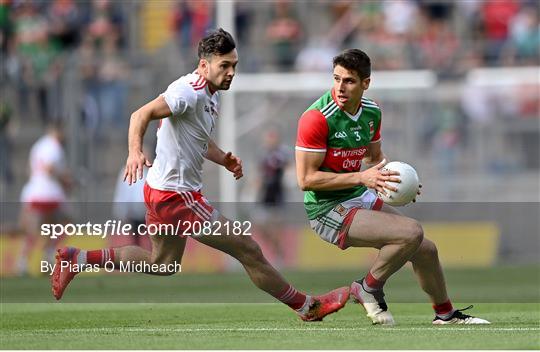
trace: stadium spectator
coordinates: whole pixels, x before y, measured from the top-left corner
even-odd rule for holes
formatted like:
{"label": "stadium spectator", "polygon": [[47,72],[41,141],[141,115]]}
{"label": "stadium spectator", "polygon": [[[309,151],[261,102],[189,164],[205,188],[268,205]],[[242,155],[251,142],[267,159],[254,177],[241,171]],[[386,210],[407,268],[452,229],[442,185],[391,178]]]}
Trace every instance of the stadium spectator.
{"label": "stadium spectator", "polygon": [[503,49],[509,34],[509,28],[511,20],[519,12],[519,5],[517,1],[513,0],[507,0],[503,1],[495,0],[487,0],[482,3],[481,12],[481,16],[484,28],[484,39],[486,43],[485,48],[485,55],[486,63],[491,64],[498,63]]}
{"label": "stadium spectator", "polygon": [[416,3],[410,0],[385,0],[382,5],[382,10],[384,14],[384,27],[387,32],[398,35],[407,35],[412,29],[419,19],[418,13],[419,11]]}
{"label": "stadium spectator", "polygon": [[80,76],[80,81],[82,90],[81,95],[81,100],[83,120],[83,125],[90,131],[90,135],[95,138],[99,133],[98,127],[100,126],[100,111],[98,103],[99,95],[99,54],[96,49],[93,38],[88,32],[82,36],[80,45],[74,54],[77,65],[77,70]]}
{"label": "stadium spectator", "polygon": [[406,35],[388,31],[384,21],[377,21],[373,23],[373,28],[369,31],[359,37],[357,41],[357,45],[364,44],[363,47],[373,55],[378,57],[379,59],[375,65],[374,68],[378,70],[386,70],[405,69],[410,67],[409,47],[409,43],[404,39]]}
{"label": "stadium spectator", "polygon": [[299,50],[301,41],[303,37],[302,27],[297,17],[293,12],[291,2],[287,0],[279,0],[273,3],[273,7],[272,18],[266,29],[266,37],[270,44],[276,68],[281,71],[290,71],[294,66],[295,60]]}
{"label": "stadium spectator", "polygon": [[417,57],[417,67],[422,68],[431,69],[444,76],[452,75],[456,69],[455,65],[459,52],[460,44],[459,40],[450,29],[449,23],[445,20],[428,16],[424,16],[421,27],[419,27],[414,38],[414,46]]}
{"label": "stadium spectator", "polygon": [[50,28],[46,18],[39,13],[37,7],[30,1],[22,3],[16,11],[15,20],[15,35],[16,51],[21,63],[18,75],[19,99],[23,114],[29,114],[28,106],[32,95],[36,96],[39,109],[38,114],[45,125],[54,118],[58,117],[59,113],[58,109],[61,105],[59,93],[61,89],[59,77],[62,69],[60,50],[50,39],[49,32]]}
{"label": "stadium spectator", "polygon": [[80,10],[74,0],[55,0],[51,3],[47,12],[50,29],[51,40],[57,43],[61,49],[66,50],[74,49],[78,44],[82,21]]}
{"label": "stadium spectator", "polygon": [[235,2],[235,18],[236,30],[239,43],[249,43],[250,38],[250,34],[249,30],[253,24],[254,18],[254,12],[247,2]]}
{"label": "stadium spectator", "polygon": [[[144,189],[148,225],[172,224],[177,229],[185,231],[188,222],[195,227],[203,227],[217,232],[205,235],[205,231],[187,230],[193,239],[226,253],[240,261],[254,284],[290,307],[305,321],[321,320],[325,316],[342,308],[348,299],[349,289],[345,287],[332,291],[326,295],[311,297],[296,290],[268,263],[258,245],[250,236],[225,233],[226,229],[234,225],[220,214],[202,195],[201,171],[204,158],[223,166],[237,179],[243,176],[241,160],[230,152],[225,153],[210,139],[219,112],[219,90],[228,90],[232,82],[238,61],[236,45],[231,35],[220,29],[209,34],[199,42],[198,50],[199,64],[196,71],[180,78],[171,84],[164,93],[132,114],[129,130],[129,151],[124,177],[130,185],[143,177],[143,168],[151,166]],[[136,246],[129,246],[89,251],[68,247],[59,250],[56,265],[52,277],[52,287],[55,298],[60,300],[66,287],[78,272],[72,265],[96,265],[103,267],[111,262],[117,270],[122,263],[133,262],[143,264],[145,273],[156,275],[172,275],[178,271],[187,239],[186,234],[162,232],[152,237],[152,253]],[[143,153],[141,145],[150,120],[161,120],[157,138],[156,157],[153,166]],[[152,264],[157,265],[163,269],[155,269]],[[68,267],[61,268],[67,261]]]}
{"label": "stadium spectator", "polygon": [[182,54],[188,49],[191,53],[192,48],[196,46],[196,44],[206,33],[208,29],[212,27],[214,7],[212,2],[208,1],[184,0],[180,0],[175,3],[172,19],[173,23],[173,29],[176,39]]}
{"label": "stadium spectator", "polygon": [[539,64],[540,42],[540,26],[538,9],[533,6],[527,6],[522,8],[520,12],[510,21],[510,38],[509,45],[510,55],[512,59],[510,63],[511,64],[515,62],[522,65],[529,65],[533,66]]}
{"label": "stadium spectator", "polygon": [[123,29],[124,19],[122,12],[116,5],[118,5],[108,0],[92,0],[90,10],[85,12],[86,16],[83,20],[83,31],[90,34],[98,47],[110,36],[116,36],[121,44],[123,43],[124,37]]}
{"label": "stadium spectator", "polygon": [[337,50],[326,37],[313,37],[307,45],[301,49],[296,59],[295,66],[296,71],[303,72],[324,72],[331,68],[328,63],[337,52]]}
{"label": "stadium spectator", "polygon": [[434,158],[439,171],[442,175],[451,175],[456,173],[456,162],[459,149],[463,142],[461,138],[464,134],[460,128],[464,126],[458,111],[455,107],[448,104],[441,104],[435,107],[436,111],[434,114],[435,132],[432,140],[432,144],[434,152]]}
{"label": "stadium spectator", "polygon": [[11,42],[13,34],[13,27],[12,8],[10,4],[9,0],[1,0],[0,3],[0,55],[7,55],[9,46]]}
{"label": "stadium spectator", "polygon": [[[365,13],[371,11],[375,8],[375,11],[379,11],[379,7],[377,3],[371,2],[360,2],[345,0],[340,1],[333,1],[328,4],[328,9],[324,9],[325,13],[329,16],[332,27],[327,35],[327,39],[337,46],[348,46],[355,38],[355,30],[362,24],[366,23],[370,16],[364,16]],[[311,29],[308,33],[312,33]],[[307,35],[308,39],[309,41],[309,35]]]}
{"label": "stadium spectator", "polygon": [[8,186],[13,183],[13,175],[11,159],[12,148],[12,144],[9,135],[8,127],[10,121],[12,117],[12,109],[8,103],[4,101],[0,100],[0,182],[4,182]]}
{"label": "stadium spectator", "polygon": [[129,65],[121,53],[118,42],[120,38],[116,35],[106,36],[99,46],[92,35],[88,33],[82,36],[81,44],[75,54],[81,80],[83,120],[93,137],[102,138],[105,130],[112,127],[124,127],[125,123],[122,117],[126,109],[129,69]]}
{"label": "stadium spectator", "polygon": [[124,127],[124,122],[127,88],[127,78],[129,74],[127,62],[122,56],[119,51],[116,36],[110,36],[105,38],[100,54],[100,62],[98,72],[99,85],[98,88],[98,102],[100,109],[100,116],[103,124],[107,127],[111,126]]}

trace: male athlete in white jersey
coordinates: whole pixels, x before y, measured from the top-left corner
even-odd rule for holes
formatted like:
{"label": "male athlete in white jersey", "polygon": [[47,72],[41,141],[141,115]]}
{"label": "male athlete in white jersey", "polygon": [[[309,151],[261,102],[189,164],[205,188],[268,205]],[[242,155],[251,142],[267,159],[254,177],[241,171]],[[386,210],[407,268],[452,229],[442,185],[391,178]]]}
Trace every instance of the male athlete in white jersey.
{"label": "male athlete in white jersey", "polygon": [[[459,310],[454,309],[449,299],[435,244],[423,236],[423,229],[416,220],[406,217],[377,197],[369,188],[382,192],[386,189],[397,190],[385,181],[399,182],[398,173],[384,170],[385,158],[381,148],[381,110],[375,102],[363,97],[363,92],[369,88],[371,68],[370,59],[362,50],[350,49],[335,57],[333,61],[333,87],[310,106],[299,120],[296,147],[296,159],[298,183],[305,192],[304,204],[312,227],[321,238],[343,249],[350,247],[370,247],[379,249],[379,254],[365,277],[351,284],[351,295],[355,301],[362,303],[373,323],[388,325],[395,324],[384,299],[383,287],[387,279],[408,261],[412,262],[414,271],[422,288],[431,299],[435,313],[433,324],[487,324],[487,321],[464,314]],[[360,171],[363,159],[374,166],[364,171]]]}
{"label": "male athlete in white jersey", "polygon": [[[349,287],[342,287],[324,295],[311,297],[296,290],[270,265],[263,255],[259,246],[250,236],[229,234],[226,230],[232,228],[232,224],[217,211],[202,195],[201,173],[203,160],[208,159],[230,170],[236,179],[242,177],[242,164],[239,158],[218,148],[211,138],[219,110],[219,90],[228,90],[235,74],[238,57],[233,38],[224,29],[219,29],[201,40],[198,47],[199,64],[195,72],[184,76],[170,84],[166,91],[132,114],[129,130],[129,155],[126,163],[125,178],[130,184],[142,178],[144,165],[150,167],[144,191],[147,213],[146,224],[177,224],[178,220],[194,224],[208,222],[221,224],[221,235],[192,236],[198,241],[229,254],[240,261],[255,285],[289,306],[305,321],[315,321],[342,308],[348,299]],[[162,264],[180,263],[186,243],[186,236],[166,234],[152,237],[152,253],[136,246],[87,251],[68,247],[58,251],[57,264],[53,273],[52,288],[55,297],[60,300],[66,287],[76,274],[74,270],[62,270],[61,263],[69,262],[71,268],[78,264],[90,264],[102,266],[112,261],[117,269],[122,262]],[[157,136],[156,159],[152,165],[142,152],[142,140],[150,120],[159,120],[160,124]],[[167,272],[146,271],[148,274],[163,275],[175,274],[175,270]]]}

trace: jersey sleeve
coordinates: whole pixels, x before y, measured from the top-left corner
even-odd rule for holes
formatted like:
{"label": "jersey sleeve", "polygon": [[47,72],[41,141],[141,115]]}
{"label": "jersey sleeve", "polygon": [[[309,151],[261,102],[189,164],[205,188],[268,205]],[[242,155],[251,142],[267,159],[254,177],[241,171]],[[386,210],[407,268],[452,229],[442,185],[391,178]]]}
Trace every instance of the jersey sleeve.
{"label": "jersey sleeve", "polygon": [[161,94],[165,100],[171,111],[173,116],[178,116],[183,114],[188,108],[192,108],[196,105],[197,95],[192,86],[180,79],[169,85],[166,91]]}
{"label": "jersey sleeve", "polygon": [[375,132],[370,142],[377,142],[381,140],[381,132],[382,118],[382,114],[379,109],[379,119],[378,124],[376,128]]}
{"label": "jersey sleeve", "polygon": [[315,152],[326,152],[328,135],[328,125],[324,116],[319,110],[309,110],[303,114],[299,120],[298,124],[297,139],[295,149],[297,150]]}

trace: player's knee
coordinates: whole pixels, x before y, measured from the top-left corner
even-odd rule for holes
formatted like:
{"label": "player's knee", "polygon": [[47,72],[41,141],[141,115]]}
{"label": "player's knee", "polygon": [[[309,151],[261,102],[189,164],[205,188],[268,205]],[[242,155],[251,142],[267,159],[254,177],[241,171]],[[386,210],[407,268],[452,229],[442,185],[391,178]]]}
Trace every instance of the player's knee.
{"label": "player's knee", "polygon": [[408,245],[413,246],[417,248],[420,246],[424,238],[424,232],[422,227],[418,221],[411,219],[412,220],[408,221],[407,227],[407,231],[405,231],[407,234],[407,241],[406,241]]}

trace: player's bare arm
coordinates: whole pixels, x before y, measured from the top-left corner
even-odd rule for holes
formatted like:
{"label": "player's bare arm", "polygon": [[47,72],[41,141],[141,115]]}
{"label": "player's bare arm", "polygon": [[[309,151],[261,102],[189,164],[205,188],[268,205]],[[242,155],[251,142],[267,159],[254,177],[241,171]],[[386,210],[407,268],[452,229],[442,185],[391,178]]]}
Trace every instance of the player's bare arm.
{"label": "player's bare arm", "polygon": [[242,178],[243,174],[242,162],[240,158],[232,154],[232,152],[228,152],[226,153],[217,146],[213,140],[208,141],[208,149],[205,156],[208,160],[215,162],[216,164],[224,166],[226,169],[233,173],[235,179]]}
{"label": "player's bare arm", "polygon": [[368,167],[370,167],[381,162],[383,160],[389,161],[389,158],[383,153],[381,140],[376,141],[372,142],[367,146],[367,151],[365,156],[363,160]]}
{"label": "player's bare arm", "polygon": [[320,191],[343,190],[362,184],[369,188],[375,189],[380,192],[384,192],[384,189],[395,190],[393,186],[386,184],[386,181],[399,182],[398,173],[394,171],[381,170],[387,161],[383,160],[373,167],[362,172],[342,173],[337,173],[321,171],[319,169],[323,162],[325,157],[325,153],[311,152],[296,150],[297,180],[301,189],[305,191],[311,190]]}
{"label": "player's bare arm", "polygon": [[172,115],[169,107],[162,96],[160,96],[141,107],[131,115],[128,137],[128,148],[129,152],[124,175],[124,181],[127,181],[130,185],[143,177],[143,166],[149,167],[153,164],[145,157],[142,150],[143,138],[150,121],[164,118]]}

